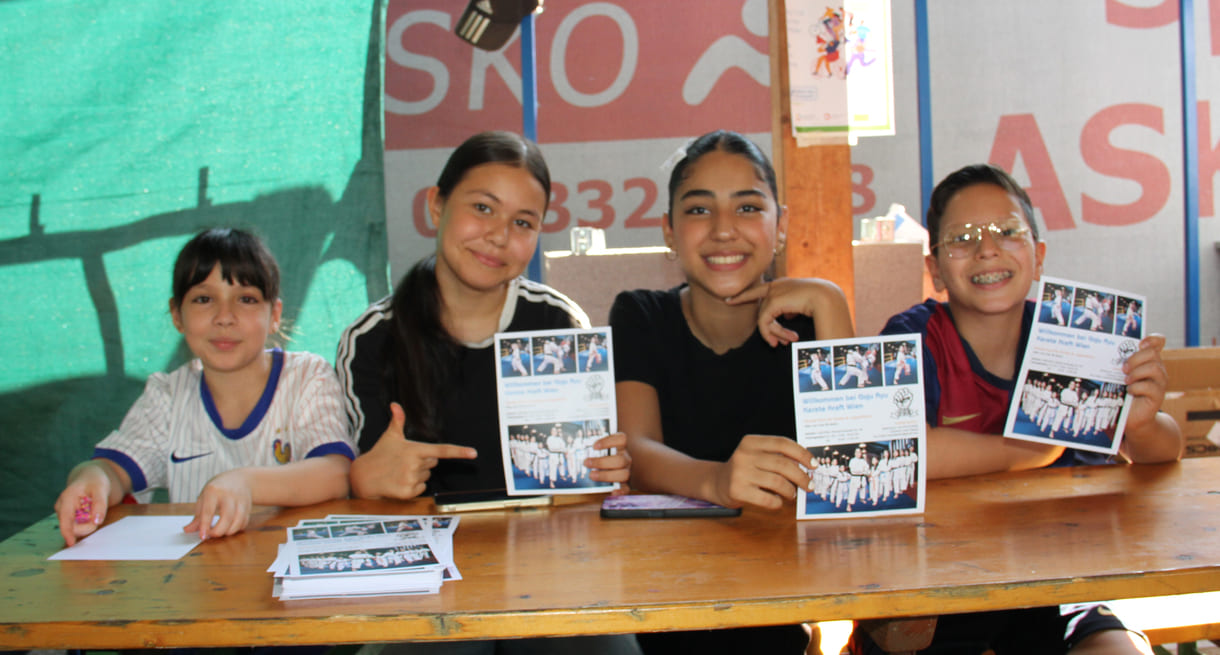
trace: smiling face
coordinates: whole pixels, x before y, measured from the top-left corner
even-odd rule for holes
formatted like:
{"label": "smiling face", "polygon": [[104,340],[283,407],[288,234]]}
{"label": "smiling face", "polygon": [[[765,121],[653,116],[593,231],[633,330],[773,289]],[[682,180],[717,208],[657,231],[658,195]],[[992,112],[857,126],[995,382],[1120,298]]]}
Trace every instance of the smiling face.
{"label": "smiling face", "polygon": [[456,282],[473,291],[484,292],[497,290],[524,271],[533,255],[548,199],[541,184],[525,167],[489,162],[469,169],[447,197],[440,196],[436,186],[428,191],[428,206],[431,219],[438,229],[436,275],[447,282]]}
{"label": "smiling face", "polygon": [[732,297],[761,282],[774,257],[778,234],[782,233],[786,223],[768,184],[745,156],[712,150],[689,165],[673,196],[671,217],[663,223],[665,242],[676,252],[692,293],[704,293],[719,299]]}
{"label": "smiling face", "polygon": [[231,283],[223,278],[220,265],[215,265],[204,280],[188,289],[179,305],[171,301],[171,314],[175,326],[184,337],[192,353],[201,360],[205,373],[219,374],[240,373],[261,370],[267,337],[279,329],[282,305],[278,298],[268,302],[257,287]]}
{"label": "smiling face", "polygon": [[[925,259],[937,290],[947,290],[950,304],[956,320],[973,315],[991,315],[1023,311],[1023,303],[1032,283],[1040,277],[1046,245],[1029,238],[1024,246],[1014,250],[1002,248],[991,231],[983,230],[978,249],[969,257],[950,257],[945,248],[938,248]],[[963,188],[948,202],[940,221],[940,231],[944,233],[962,225],[1001,222],[1015,217],[1025,221],[1019,201],[999,186],[983,183]]]}

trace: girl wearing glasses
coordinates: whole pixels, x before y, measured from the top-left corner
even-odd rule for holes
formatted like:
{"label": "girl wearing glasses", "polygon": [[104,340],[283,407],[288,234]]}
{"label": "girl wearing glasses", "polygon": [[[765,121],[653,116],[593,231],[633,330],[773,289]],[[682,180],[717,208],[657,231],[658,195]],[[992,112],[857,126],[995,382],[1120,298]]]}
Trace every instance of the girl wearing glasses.
{"label": "girl wearing glasses", "polygon": [[[428,492],[504,488],[504,473],[499,438],[495,370],[500,352],[493,347],[495,332],[565,328],[587,324],[586,314],[569,299],[550,288],[521,277],[538,243],[539,227],[548,208],[551,186],[549,170],[537,144],[511,132],[483,132],[470,137],[451,153],[435,185],[427,191],[426,212],[437,231],[435,252],[410,268],[393,294],[375,303],[343,332],[335,364],[361,454],[351,466],[352,493],[357,497],[407,500]],[[623,451],[625,435],[608,436],[601,447],[618,449],[615,455],[588,461],[600,482],[623,482],[628,477],[629,459]],[[561,345],[548,341],[560,367]]]}

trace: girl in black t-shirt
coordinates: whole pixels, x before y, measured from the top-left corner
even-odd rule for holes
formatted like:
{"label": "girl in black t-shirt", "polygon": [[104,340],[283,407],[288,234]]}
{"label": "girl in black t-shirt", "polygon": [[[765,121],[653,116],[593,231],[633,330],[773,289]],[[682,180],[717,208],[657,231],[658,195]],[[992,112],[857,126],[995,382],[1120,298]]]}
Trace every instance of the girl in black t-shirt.
{"label": "girl in black t-shirt", "polygon": [[[854,336],[843,291],[827,280],[767,278],[776,254],[784,247],[787,211],[776,203],[775,171],[758,147],[740,134],[718,130],[692,141],[670,174],[669,209],[663,227],[665,242],[676,255],[688,283],[672,292],[624,292],[610,314],[619,358],[616,362],[619,427],[626,433],[633,460],[631,483],[637,489],[686,495],[733,507],[751,504],[774,509],[808,485],[809,454],[793,441],[790,355],[785,346],[794,341],[815,338],[808,319],[784,325],[780,319],[797,314],[815,321],[819,340]],[[698,415],[724,410],[725,420],[701,426]],[[702,387],[699,397],[691,397],[686,390]],[[746,402],[759,389],[767,390],[752,401]]]}
{"label": "girl in black t-shirt", "polygon": [[[662,226],[665,240],[683,269],[687,283],[670,291],[628,291],[619,295],[609,315],[616,347],[616,388],[619,428],[626,433],[632,458],[631,486],[645,491],[686,495],[733,507],[749,504],[775,509],[810,485],[807,470],[814,467],[810,453],[795,441],[791,353],[786,346],[794,341],[854,336],[846,301],[840,288],[825,280],[769,279],[768,272],[785,239],[786,211],[778,205],[774,170],[756,145],[737,133],[719,131],[699,137],[687,147],[672,172],[669,184],[669,210]],[[699,652],[704,654],[743,652],[803,653],[810,637],[800,625],[742,629],[639,634],[639,643],[646,653]]]}
{"label": "girl in black t-shirt", "polygon": [[[352,492],[358,497],[407,499],[435,490],[461,491],[504,487],[496,403],[495,367],[499,358],[491,339],[496,332],[587,327],[587,317],[572,301],[551,288],[520,278],[534,253],[551,192],[549,171],[537,144],[510,132],[483,132],[468,139],[451,154],[435,186],[427,190],[426,211],[436,231],[436,252],[409,269],[392,296],[377,302],[343,332],[336,364],[361,453],[351,468]],[[598,449],[616,449],[613,455],[584,460],[598,482],[626,482],[629,471],[625,434],[617,433],[598,441]]]}

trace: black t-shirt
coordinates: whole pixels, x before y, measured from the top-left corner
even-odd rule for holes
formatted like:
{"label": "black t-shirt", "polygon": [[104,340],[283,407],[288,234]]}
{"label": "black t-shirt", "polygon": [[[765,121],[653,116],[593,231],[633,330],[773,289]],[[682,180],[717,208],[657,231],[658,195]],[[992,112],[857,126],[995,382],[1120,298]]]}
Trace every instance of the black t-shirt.
{"label": "black t-shirt", "polygon": [[[665,291],[636,290],[619,293],[609,314],[614,340],[616,381],[641,381],[656,389],[661,412],[664,444],[690,456],[703,460],[727,461],[745,434],[777,435],[795,439],[792,362],[790,347],[770,347],[756,329],[744,344],[719,356],[700,342],[690,330],[682,311],[680,294],[684,285]],[[805,340],[816,339],[813,320],[801,316],[781,321]]]}
{"label": "black t-shirt", "polygon": [[[500,445],[496,376],[498,363],[493,339],[486,342],[460,348],[458,370],[454,374],[454,391],[446,397],[443,409],[443,442],[477,448],[479,455],[476,460],[443,460],[434,468],[425,493],[505,488],[504,470]],[[336,367],[345,396],[345,405],[362,454],[374,446],[389,424],[392,385],[385,384],[391,321],[391,298],[387,297],[372,306],[343,332],[336,361]],[[499,332],[587,327],[587,318],[575,303],[547,286],[518,278],[511,282]]]}

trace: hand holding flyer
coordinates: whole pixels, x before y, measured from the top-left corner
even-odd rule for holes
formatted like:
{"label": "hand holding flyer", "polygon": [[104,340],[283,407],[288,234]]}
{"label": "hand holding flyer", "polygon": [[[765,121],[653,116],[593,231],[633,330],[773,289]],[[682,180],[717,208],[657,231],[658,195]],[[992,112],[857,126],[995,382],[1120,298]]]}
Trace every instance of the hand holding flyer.
{"label": "hand holding flyer", "polygon": [[926,432],[922,371],[919,360],[922,349],[920,336],[916,334],[793,343],[793,366],[797,440],[811,454],[811,488],[797,497],[797,518],[839,518],[865,515],[922,513],[926,473],[924,439]]}
{"label": "hand holding flyer", "polygon": [[1136,351],[1144,334],[1145,297],[1094,285],[1089,285],[1044,276],[1040,284],[1035,317],[1015,388],[1021,399],[1010,407],[1004,434],[1010,437],[1114,455],[1119,448],[1130,405],[1122,367],[1127,358]]}
{"label": "hand holding flyer", "polygon": [[609,327],[582,330],[549,330],[536,332],[498,333],[495,338],[499,356],[497,370],[498,399],[506,486],[508,495],[597,493],[615,490],[619,485],[592,480],[586,459],[608,454],[594,448],[595,443],[616,431],[616,409],[611,334]]}

